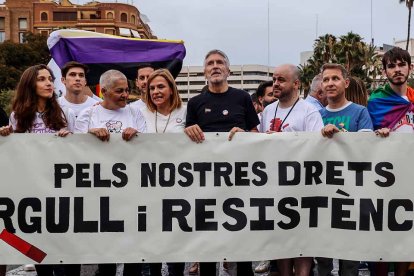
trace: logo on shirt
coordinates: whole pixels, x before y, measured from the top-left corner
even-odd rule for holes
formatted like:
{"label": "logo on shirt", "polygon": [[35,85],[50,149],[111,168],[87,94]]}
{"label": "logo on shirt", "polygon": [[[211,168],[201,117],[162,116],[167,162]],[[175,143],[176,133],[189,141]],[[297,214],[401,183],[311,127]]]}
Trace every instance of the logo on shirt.
{"label": "logo on shirt", "polygon": [[46,126],[44,123],[34,123],[31,130],[32,133],[54,133],[57,132],[47,127]]}
{"label": "logo on shirt", "polygon": [[271,120],[270,125],[270,129],[269,129],[270,131],[281,132],[281,126],[282,120],[279,118],[275,118]]}
{"label": "logo on shirt", "polygon": [[106,127],[109,132],[112,133],[121,133],[122,129],[122,122],[120,121],[111,121],[113,120],[106,122]]}

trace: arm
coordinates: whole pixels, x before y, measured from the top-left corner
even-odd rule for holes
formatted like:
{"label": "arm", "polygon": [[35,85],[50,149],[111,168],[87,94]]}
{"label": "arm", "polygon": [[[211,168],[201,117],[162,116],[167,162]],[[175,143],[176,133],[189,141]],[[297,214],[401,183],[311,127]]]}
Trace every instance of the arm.
{"label": "arm", "polygon": [[332,138],[335,133],[339,132],[339,130],[335,125],[331,124],[328,124],[322,128],[321,131],[323,137]]}
{"label": "arm", "polygon": [[0,128],[0,135],[3,136],[7,136],[14,132],[13,130],[16,128],[17,123],[14,117],[14,112],[12,112],[9,119],[9,125],[6,125]]}
{"label": "arm", "polygon": [[305,120],[305,127],[307,132],[317,132],[321,130],[324,126],[323,121],[321,115],[319,111],[315,109],[315,110],[308,114]]}
{"label": "arm", "polygon": [[74,132],[75,126],[75,119],[76,117],[74,112],[72,109],[64,107],[62,107],[62,110],[66,119],[67,123],[67,126],[64,128],[60,129],[57,133],[58,136],[61,137],[65,137],[70,134]]}
{"label": "arm", "polygon": [[134,121],[135,119],[136,130],[140,133],[145,133],[147,130],[146,121],[144,116],[139,108],[137,108],[130,106],[133,108],[133,112],[135,112]]}
{"label": "arm", "polygon": [[13,134],[13,129],[11,125],[6,126],[0,127],[0,136],[7,136],[11,134],[12,132]]}
{"label": "arm", "polygon": [[358,124],[358,131],[371,131],[373,130],[373,126],[372,121],[367,109],[364,107],[361,112],[359,117]]}
{"label": "arm", "polygon": [[199,125],[197,124],[198,120],[197,117],[197,113],[195,109],[194,103],[191,98],[187,106],[186,122],[184,132],[193,142],[200,143],[204,141],[205,137],[203,132]]}
{"label": "arm", "polygon": [[93,106],[91,107],[86,109],[82,111],[81,112],[77,118],[75,124],[75,133],[90,133],[94,135],[99,139],[102,141],[109,141],[110,135],[107,129],[105,128],[90,128],[91,124],[93,110],[95,107]]}
{"label": "arm", "polygon": [[[139,131],[131,127],[129,127],[125,129],[122,133],[122,137],[125,141],[129,141],[130,140],[137,135],[138,132]],[[109,136],[108,139],[109,141]]]}

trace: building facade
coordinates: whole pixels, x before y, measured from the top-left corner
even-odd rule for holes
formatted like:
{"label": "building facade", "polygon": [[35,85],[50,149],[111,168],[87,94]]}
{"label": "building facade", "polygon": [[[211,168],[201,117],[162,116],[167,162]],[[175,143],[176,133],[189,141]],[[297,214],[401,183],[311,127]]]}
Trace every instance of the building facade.
{"label": "building facade", "polygon": [[[273,75],[274,67],[270,67],[262,65],[232,65],[230,68],[230,75],[228,78],[229,85],[236,88],[245,90],[251,94],[255,92],[260,83],[271,80]],[[180,95],[184,102],[186,102],[192,97],[199,94],[204,86],[208,84],[204,76],[203,66],[184,66],[176,79],[176,82]]]}
{"label": "building facade", "polygon": [[0,42],[7,40],[15,42],[23,42],[23,34],[26,32],[38,33],[48,35],[53,31],[57,29],[68,28],[73,28],[109,34],[141,38],[157,38],[153,35],[149,26],[143,21],[137,8],[131,5],[122,3],[102,3],[95,1],[82,5],[77,5],[72,3],[68,0],[6,0],[4,4],[0,6]]}

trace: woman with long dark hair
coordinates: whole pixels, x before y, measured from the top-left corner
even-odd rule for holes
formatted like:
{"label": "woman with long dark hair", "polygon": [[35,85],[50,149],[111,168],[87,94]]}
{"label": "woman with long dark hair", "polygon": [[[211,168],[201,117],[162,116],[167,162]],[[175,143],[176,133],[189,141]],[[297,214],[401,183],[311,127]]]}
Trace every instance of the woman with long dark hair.
{"label": "woman with long dark hair", "polygon": [[[9,124],[0,128],[0,136],[6,136],[15,133],[54,133],[62,137],[66,136],[73,131],[74,127],[75,116],[73,111],[69,109],[60,107],[57,101],[54,91],[54,79],[53,72],[45,65],[41,64],[30,67],[24,71],[17,86],[12,105],[12,112],[10,116]],[[55,269],[55,265],[35,265],[38,276],[52,276]],[[79,273],[73,273],[72,269],[70,265],[66,266],[62,269],[69,270],[65,275],[80,275],[80,264],[75,266]]]}
{"label": "woman with long dark hair", "polygon": [[45,65],[41,64],[30,67],[24,71],[17,86],[12,105],[12,112],[10,116],[10,125],[0,128],[0,135],[6,136],[13,132],[18,133],[56,133],[60,136],[65,136],[74,130],[74,113],[69,109],[62,109],[58,104],[54,90],[54,79],[53,72]]}

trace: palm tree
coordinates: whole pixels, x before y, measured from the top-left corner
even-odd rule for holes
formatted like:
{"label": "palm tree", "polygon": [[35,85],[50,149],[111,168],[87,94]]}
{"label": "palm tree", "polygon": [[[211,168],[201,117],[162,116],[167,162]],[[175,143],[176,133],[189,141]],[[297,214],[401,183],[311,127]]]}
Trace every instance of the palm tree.
{"label": "palm tree", "polygon": [[413,5],[414,0],[399,0],[399,3],[405,3],[409,11],[408,18],[408,30],[407,35],[406,50],[408,51],[409,42],[410,38],[410,30],[411,16],[411,12]]}
{"label": "palm tree", "polygon": [[340,36],[340,40],[337,44],[336,54],[338,59],[338,62],[344,65],[348,72],[352,73],[355,68],[361,67],[364,63],[364,59],[365,53],[367,49],[367,45],[363,42],[361,36],[352,32],[348,32],[346,35]]}
{"label": "palm tree", "polygon": [[314,76],[320,72],[321,66],[325,63],[338,63],[343,64],[350,74],[363,80],[368,86],[380,75],[381,59],[377,54],[375,46],[366,44],[361,36],[352,32],[348,32],[348,33],[337,38],[331,34],[327,34],[316,39],[314,45],[314,53],[312,57],[308,59],[306,63],[299,66],[301,73],[301,89],[304,93],[306,95],[309,89],[309,87]]}

